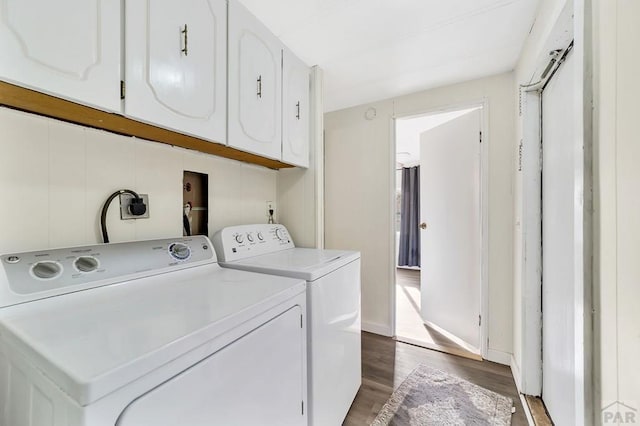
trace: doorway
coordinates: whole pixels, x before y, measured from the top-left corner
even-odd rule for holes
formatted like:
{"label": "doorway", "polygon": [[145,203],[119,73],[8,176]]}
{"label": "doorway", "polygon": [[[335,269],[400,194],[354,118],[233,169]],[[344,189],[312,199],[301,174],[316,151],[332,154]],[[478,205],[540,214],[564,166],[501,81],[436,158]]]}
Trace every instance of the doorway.
{"label": "doorway", "polygon": [[395,243],[396,284],[395,289],[395,335],[397,340],[431,349],[480,360],[485,350],[486,332],[480,321],[484,310],[484,231],[483,186],[484,178],[483,158],[480,142],[483,120],[483,103],[416,116],[396,118],[395,123]]}

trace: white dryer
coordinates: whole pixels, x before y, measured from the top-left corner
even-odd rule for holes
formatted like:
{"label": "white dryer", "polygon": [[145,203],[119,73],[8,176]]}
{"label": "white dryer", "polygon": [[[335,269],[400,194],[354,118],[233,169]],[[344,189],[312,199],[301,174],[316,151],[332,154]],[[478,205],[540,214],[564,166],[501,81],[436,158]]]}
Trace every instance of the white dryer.
{"label": "white dryer", "polygon": [[0,424],[6,426],[103,426],[306,425],[306,332],[302,324],[306,315],[305,281],[220,268],[210,242],[205,236],[101,245],[0,255]]}
{"label": "white dryer", "polygon": [[213,241],[220,263],[223,267],[303,279],[307,281],[307,318],[309,409],[309,424],[316,426],[334,426],[342,423],[361,384],[361,320],[360,297],[360,252],[349,251],[296,248],[286,228],[282,225],[258,224],[226,227],[214,235]]}

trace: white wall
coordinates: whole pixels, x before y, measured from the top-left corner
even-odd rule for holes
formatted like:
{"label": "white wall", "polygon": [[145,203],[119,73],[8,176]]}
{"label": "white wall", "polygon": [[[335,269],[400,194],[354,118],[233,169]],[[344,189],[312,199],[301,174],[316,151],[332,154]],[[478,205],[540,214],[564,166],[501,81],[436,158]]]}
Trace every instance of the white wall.
{"label": "white wall", "polygon": [[595,212],[594,221],[595,291],[597,303],[596,308],[596,387],[599,407],[604,407],[617,400],[635,409],[635,421],[640,423],[640,375],[637,364],[640,357],[640,263],[638,259],[640,243],[640,168],[637,163],[640,158],[640,102],[640,86],[637,79],[640,74],[640,57],[636,54],[640,37],[640,3],[636,0],[594,0],[594,131],[594,204]]}
{"label": "white wall", "polygon": [[[326,247],[360,250],[362,254],[362,326],[381,333],[391,333],[391,312],[390,297],[394,271],[392,259],[393,243],[390,232],[394,213],[391,204],[394,160],[391,132],[392,118],[431,111],[449,106],[487,100],[489,129],[484,139],[489,145],[489,348],[493,352],[512,353],[512,259],[513,205],[512,192],[514,128],[514,85],[512,72],[498,75],[325,114],[325,227]],[[365,120],[365,111],[372,107],[376,109],[377,114],[374,120]]]}
{"label": "white wall", "polygon": [[99,215],[105,198],[122,187],[150,195],[150,219],[120,221],[117,198],[111,206],[107,220],[110,240],[114,242],[129,240],[182,236],[182,179],[184,170],[207,173],[209,177],[209,231],[211,236],[219,228],[229,225],[267,221],[265,201],[276,200],[276,171],[196,152],[110,133],[0,107],[0,200],[0,253],[101,242]]}

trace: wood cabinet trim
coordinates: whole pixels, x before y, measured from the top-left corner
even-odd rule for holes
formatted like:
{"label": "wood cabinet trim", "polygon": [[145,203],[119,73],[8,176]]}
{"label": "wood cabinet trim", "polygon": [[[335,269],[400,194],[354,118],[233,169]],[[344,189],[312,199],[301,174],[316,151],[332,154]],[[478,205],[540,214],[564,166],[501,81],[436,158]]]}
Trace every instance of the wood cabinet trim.
{"label": "wood cabinet trim", "polygon": [[130,136],[180,147],[235,160],[258,165],[273,169],[290,168],[295,166],[275,160],[248,153],[226,146],[133,120],[118,114],[110,113],[45,94],[8,83],[0,81],[0,105],[69,122],[99,129],[126,136]]}

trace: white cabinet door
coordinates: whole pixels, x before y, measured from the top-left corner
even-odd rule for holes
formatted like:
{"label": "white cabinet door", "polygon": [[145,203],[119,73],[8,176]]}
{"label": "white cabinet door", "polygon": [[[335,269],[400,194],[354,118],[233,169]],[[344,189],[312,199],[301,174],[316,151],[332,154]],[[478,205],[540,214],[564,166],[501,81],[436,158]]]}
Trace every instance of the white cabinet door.
{"label": "white cabinet door", "polygon": [[267,323],[132,402],[119,417],[116,426],[223,425],[227,426],[262,425],[302,426],[307,424],[307,416],[302,410],[302,404],[306,398],[305,335],[301,325],[301,307],[295,306]]}
{"label": "white cabinet door", "polygon": [[281,159],[281,52],[282,46],[279,40],[237,1],[229,1],[228,59],[229,63],[228,90],[229,119],[228,126],[228,144],[233,147],[274,159]]}
{"label": "white cabinet door", "polygon": [[310,134],[309,123],[309,81],[310,69],[288,49],[283,49],[283,96],[282,119],[283,124],[282,135],[282,161],[302,167],[309,167],[309,138]]}
{"label": "white cabinet door", "polygon": [[126,7],[125,114],[130,117],[216,142],[225,143],[226,103],[226,2],[222,0],[187,0],[180,2],[168,0],[150,0],[146,1],[126,1]]}
{"label": "white cabinet door", "polygon": [[119,0],[60,0],[56,1],[38,0],[0,0],[0,49],[2,56],[0,63],[0,79],[56,96],[110,111],[120,112],[121,107],[119,86],[120,78],[120,63],[121,17]]}

